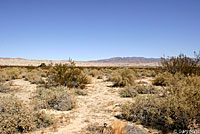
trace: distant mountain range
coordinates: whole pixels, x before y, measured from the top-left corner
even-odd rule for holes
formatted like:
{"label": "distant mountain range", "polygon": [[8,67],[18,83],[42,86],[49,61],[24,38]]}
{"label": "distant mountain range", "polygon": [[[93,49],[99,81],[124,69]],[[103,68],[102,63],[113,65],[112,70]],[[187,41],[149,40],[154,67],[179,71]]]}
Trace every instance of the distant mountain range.
{"label": "distant mountain range", "polygon": [[[161,61],[160,58],[153,58],[135,57],[113,57],[115,58],[97,60],[89,61],[75,61],[76,65],[79,66],[116,66],[120,67],[125,66],[158,66],[160,61]],[[0,67],[1,65],[14,66],[38,66],[42,63],[49,64],[54,63],[52,64],[57,64],[61,63],[64,64],[70,62],[67,60],[50,60],[32,59],[14,58],[1,58],[0,56]]]}
{"label": "distant mountain range", "polygon": [[107,59],[95,60],[89,61],[89,62],[104,63],[150,63],[159,62],[162,60],[159,58],[152,58],[138,57],[115,57]]}

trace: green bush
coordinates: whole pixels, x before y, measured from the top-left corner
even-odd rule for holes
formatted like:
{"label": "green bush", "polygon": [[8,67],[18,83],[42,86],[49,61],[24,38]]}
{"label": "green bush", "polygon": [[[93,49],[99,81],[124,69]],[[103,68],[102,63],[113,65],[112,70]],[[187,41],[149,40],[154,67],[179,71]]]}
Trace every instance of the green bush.
{"label": "green bush", "polygon": [[90,83],[89,79],[85,73],[81,70],[79,68],[75,68],[75,64],[76,63],[72,62],[69,64],[57,64],[53,67],[50,70],[48,74],[48,81],[47,85],[51,85],[49,86],[56,85],[61,85],[66,86],[70,88],[85,88],[86,84]]}
{"label": "green bush", "polygon": [[136,82],[134,82],[136,78],[135,76],[135,72],[130,69],[126,68],[122,69],[119,69],[117,70],[112,73],[111,74],[109,78],[109,80],[113,81],[114,83],[113,87],[114,86],[122,87],[129,86],[130,86],[134,84]]}
{"label": "green bush", "polygon": [[[1,134],[22,133],[31,131],[37,128],[44,127],[46,127],[52,124],[53,124],[53,118],[49,116],[48,115],[48,119],[47,116],[45,113],[41,113],[36,111],[34,111],[25,106],[22,101],[17,98],[11,97],[0,97],[0,132]],[[38,115],[43,115],[41,116]]]}
{"label": "green bush", "polygon": [[70,110],[75,107],[75,102],[73,96],[63,87],[52,87],[50,88],[38,88],[32,102],[35,106],[38,106],[35,108],[49,109],[53,109],[61,111],[65,111]]}

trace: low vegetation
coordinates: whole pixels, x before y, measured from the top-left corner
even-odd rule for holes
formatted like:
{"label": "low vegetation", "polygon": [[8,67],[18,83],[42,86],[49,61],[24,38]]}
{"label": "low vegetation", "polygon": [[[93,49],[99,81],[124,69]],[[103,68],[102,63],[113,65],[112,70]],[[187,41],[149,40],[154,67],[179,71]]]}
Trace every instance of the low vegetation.
{"label": "low vegetation", "polygon": [[136,97],[138,94],[138,92],[134,89],[130,87],[126,88],[120,91],[120,96],[123,97]]}
{"label": "low vegetation", "polygon": [[47,113],[36,111],[34,111],[24,105],[23,101],[19,100],[18,98],[10,97],[0,97],[0,133],[3,134],[23,133],[28,132],[34,130],[38,128],[44,127],[48,127],[49,125],[53,124],[53,117],[46,114]]}
{"label": "low vegetation", "polygon": [[159,73],[159,74],[155,76],[155,78],[152,82],[153,85],[158,86],[167,86],[168,84],[168,80],[173,77],[173,75],[167,72],[163,72],[165,73]]}
{"label": "low vegetation", "polygon": [[23,75],[26,69],[22,68],[18,68],[14,67],[13,68],[9,67],[11,68],[6,68],[0,69],[0,81],[3,82],[16,79],[23,78]]}
{"label": "low vegetation", "polygon": [[65,111],[70,110],[75,107],[75,102],[74,98],[70,92],[64,87],[53,87],[49,88],[38,88],[32,102],[36,107],[37,110],[37,108],[46,109],[53,109],[61,111]]}
{"label": "low vegetation", "polygon": [[44,70],[40,69],[36,69],[32,70],[33,69],[29,70],[28,71],[24,76],[24,79],[32,83],[33,84],[44,84],[45,82],[44,78],[46,77],[46,72]]}
{"label": "low vegetation", "polygon": [[98,77],[102,75],[102,72],[96,69],[93,69],[91,70],[87,73],[93,77]]}
{"label": "low vegetation", "polygon": [[164,71],[166,71],[172,74],[181,73],[187,76],[188,75],[200,75],[200,53],[198,54],[195,52],[194,51],[195,57],[196,58],[192,58],[185,56],[187,55],[181,54],[179,56],[175,57],[161,58],[161,63],[163,72]]}
{"label": "low vegetation", "polygon": [[89,84],[90,82],[90,80],[86,74],[80,69],[75,67],[75,63],[72,61],[71,60],[70,64],[56,64],[55,66],[51,67],[49,72],[48,73],[48,78],[47,87],[52,86],[66,86],[70,88],[85,88],[86,84]]}
{"label": "low vegetation", "polygon": [[134,85],[135,83],[134,81],[136,80],[136,76],[135,72],[130,69],[126,68],[122,69],[119,69],[112,72],[109,78],[109,80],[110,80],[115,83],[114,84],[113,86],[121,87],[130,86]]}
{"label": "low vegetation", "polygon": [[[196,70],[199,66],[198,62],[197,62],[199,58],[193,59],[187,57],[183,55],[179,55],[177,58],[171,57],[173,58],[163,61],[162,60],[163,73],[158,74],[153,81],[153,84],[157,86],[166,86],[162,89],[164,93],[165,91],[165,96],[159,97],[160,96],[137,97],[136,98],[134,103],[129,103],[131,102],[125,104],[121,107],[122,117],[127,120],[135,122],[139,122],[146,126],[151,126],[155,128],[163,131],[163,133],[172,132],[176,129],[177,130],[192,130],[199,129],[200,121],[200,111],[199,113],[200,105],[200,76],[198,76],[198,70]],[[144,88],[137,89],[137,93],[143,93]],[[153,91],[152,90],[147,91]]]}

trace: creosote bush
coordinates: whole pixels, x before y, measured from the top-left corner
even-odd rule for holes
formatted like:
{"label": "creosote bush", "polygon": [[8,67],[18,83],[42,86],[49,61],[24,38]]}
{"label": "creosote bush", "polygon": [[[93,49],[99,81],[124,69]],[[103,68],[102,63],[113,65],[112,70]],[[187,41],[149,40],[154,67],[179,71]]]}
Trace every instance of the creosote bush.
{"label": "creosote bush", "polygon": [[162,71],[163,70],[173,74],[180,73],[184,74],[185,75],[200,75],[200,52],[198,55],[195,51],[195,58],[191,58],[186,56],[187,55],[181,54],[179,56],[175,57],[161,58]]}
{"label": "creosote bush", "polygon": [[113,73],[112,72],[109,78],[109,80],[113,81],[114,83],[113,87],[114,86],[122,87],[129,86],[133,85],[136,78],[135,76],[135,72],[130,69],[126,68],[122,69],[115,70]]}
{"label": "creosote bush", "polygon": [[70,110],[73,108],[74,108],[75,104],[74,97],[69,92],[66,88],[62,87],[52,87],[50,88],[38,88],[35,95],[32,99],[33,99],[32,102],[36,107],[35,109],[39,108],[46,109],[53,109],[61,111],[65,111]]}
{"label": "creosote bush", "polygon": [[53,124],[53,117],[49,116],[45,113],[43,112],[35,111],[31,110],[22,103],[24,102],[18,99],[19,98],[9,97],[0,97],[0,133],[3,134],[4,134],[23,133],[31,131],[37,128],[46,127],[52,124]]}
{"label": "creosote bush", "polygon": [[47,86],[52,86],[52,85],[56,86],[57,85],[61,85],[66,86],[70,88],[85,88],[86,84],[89,84],[90,82],[90,81],[87,75],[80,69],[75,67],[75,63],[72,61],[71,60],[70,64],[57,64],[51,68],[48,74],[48,81]]}

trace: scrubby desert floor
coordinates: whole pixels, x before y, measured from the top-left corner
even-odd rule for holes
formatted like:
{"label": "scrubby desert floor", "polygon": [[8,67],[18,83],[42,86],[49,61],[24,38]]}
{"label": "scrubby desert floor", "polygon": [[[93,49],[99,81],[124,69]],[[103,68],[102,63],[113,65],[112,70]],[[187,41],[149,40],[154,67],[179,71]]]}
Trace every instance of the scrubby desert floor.
{"label": "scrubby desert floor", "polygon": [[[118,115],[120,115],[120,105],[128,101],[133,102],[135,98],[123,98],[119,96],[119,92],[123,88],[116,87],[112,87],[113,83],[106,81],[106,77],[101,78],[103,79],[92,78],[92,84],[88,84],[86,88],[84,89],[87,93],[87,95],[81,96],[77,96],[76,101],[76,106],[73,110],[69,111],[46,110],[47,113],[53,114],[56,118],[55,123],[53,126],[32,132],[30,134],[44,134],[42,133],[51,134],[86,134],[88,126],[96,125],[97,126],[103,126],[105,125],[110,126],[117,122],[122,125],[125,124],[134,125],[137,129],[134,131],[142,130],[134,133],[149,133],[149,130],[141,125],[138,125],[118,119]],[[21,89],[11,94],[18,97],[28,103],[29,99],[36,89],[36,85],[22,79],[19,79],[10,81],[12,88],[17,89]],[[137,81],[144,81],[150,83],[151,78],[146,78]],[[4,93],[0,93],[1,96],[5,95]],[[10,94],[5,94],[8,95]]]}

